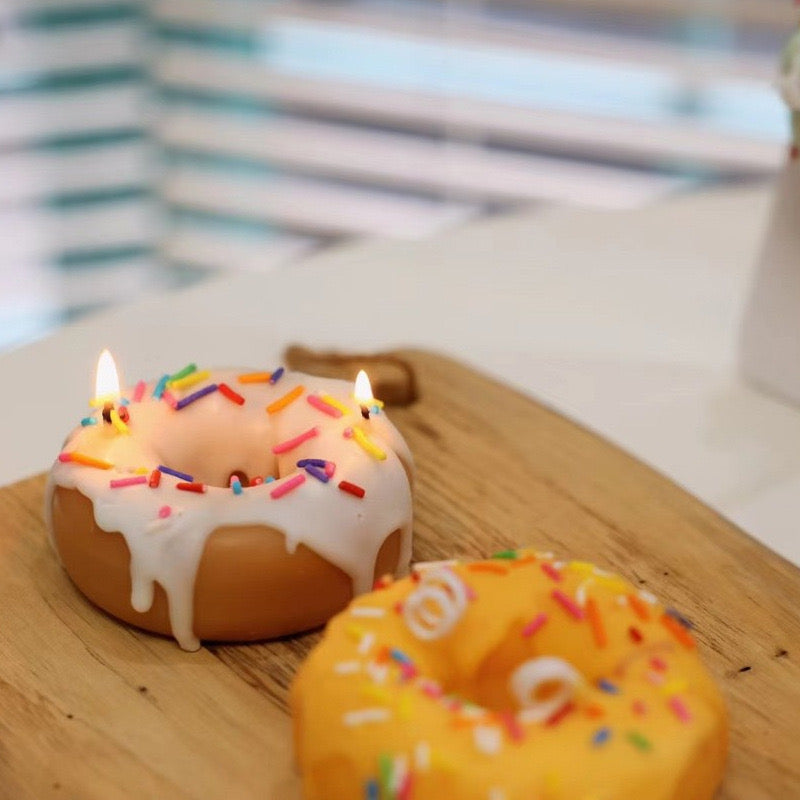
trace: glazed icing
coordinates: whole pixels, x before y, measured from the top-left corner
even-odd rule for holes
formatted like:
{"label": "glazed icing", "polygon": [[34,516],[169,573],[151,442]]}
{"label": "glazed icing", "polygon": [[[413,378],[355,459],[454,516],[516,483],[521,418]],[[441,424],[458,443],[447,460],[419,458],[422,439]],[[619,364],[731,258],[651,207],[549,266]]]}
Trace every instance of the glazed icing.
{"label": "glazed icing", "polygon": [[[129,436],[102,422],[101,411],[94,412],[97,423],[75,429],[62,449],[111,462],[114,468],[103,470],[76,463],[56,461],[50,473],[45,507],[50,515],[55,486],[78,490],[92,501],[96,523],[102,530],[122,533],[131,555],[131,606],[138,611],[147,611],[153,602],[155,581],[166,590],[172,632],[183,649],[194,650],[201,645],[192,628],[194,581],[208,535],[221,526],[262,525],[283,531],[290,554],[302,543],[351,577],[355,595],[370,590],[378,551],[388,535],[398,529],[401,534],[400,564],[405,569],[410,561],[412,512],[409,473],[413,461],[405,441],[383,413],[374,413],[365,421],[352,395],[352,383],[285,371],[277,383],[238,383],[239,370],[213,370],[206,381],[174,394],[178,400],[210,384],[225,383],[246,399],[240,406],[217,390],[178,410],[152,396],[156,383],[148,384],[142,401],[129,403]],[[187,474],[206,487],[203,493],[176,490],[181,479],[163,472],[157,488],[145,484],[111,489],[109,481],[138,473],[147,474],[161,465]],[[228,484],[230,474],[236,471],[276,479],[235,494]],[[319,459],[335,466],[335,473],[327,483],[296,465],[301,459]],[[349,411],[336,419],[306,400],[310,391],[315,396],[328,395]],[[355,441],[350,432],[356,427],[387,455],[383,461],[375,458]],[[297,398],[272,414],[265,409],[298,387],[303,387]],[[366,490],[360,498],[336,488],[342,479]],[[306,481],[277,498],[280,488],[300,476]],[[299,437],[303,440],[277,455],[273,450]],[[303,438],[313,428],[314,435]]]}

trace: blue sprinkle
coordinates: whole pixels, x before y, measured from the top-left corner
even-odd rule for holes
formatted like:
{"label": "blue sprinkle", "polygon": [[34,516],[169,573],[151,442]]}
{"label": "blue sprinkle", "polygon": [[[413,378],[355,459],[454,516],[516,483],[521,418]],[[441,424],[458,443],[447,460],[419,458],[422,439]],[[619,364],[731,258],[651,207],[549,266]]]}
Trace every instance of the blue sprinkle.
{"label": "blue sprinkle", "polygon": [[97,419],[94,417],[86,417],[81,420],[81,425],[84,427],[98,424],[97,423]]}
{"label": "blue sprinkle", "polygon": [[284,367],[280,367],[273,372],[269,380],[270,385],[275,385],[280,379],[284,373]]}
{"label": "blue sprinkle", "polygon": [[240,480],[235,477],[231,481],[231,487],[235,495],[242,495],[243,489]]}
{"label": "blue sprinkle", "polygon": [[305,458],[307,459],[301,459],[296,462],[296,466],[300,468],[311,466],[322,468],[326,467],[326,461],[323,459]]}
{"label": "blue sprinkle", "polygon": [[611,737],[611,729],[607,727],[602,727],[595,732],[592,738],[592,742],[593,746],[598,747],[606,743]]}
{"label": "blue sprinkle", "polygon": [[125,406],[129,406],[130,402],[128,398],[121,398],[120,401],[120,405]]}
{"label": "blue sprinkle", "polygon": [[265,483],[270,483],[275,481],[276,480],[275,477],[271,476],[269,476],[265,478]]}
{"label": "blue sprinkle", "polygon": [[606,679],[602,679],[598,681],[598,688],[602,691],[611,694],[616,695],[620,693],[619,687],[615,684],[611,682]]}
{"label": "blue sprinkle", "polygon": [[162,376],[157,383],[152,393],[152,397],[157,399],[161,399],[166,388],[166,386],[170,376],[168,374]]}
{"label": "blue sprinkle", "polygon": [[323,483],[328,483],[330,479],[323,469],[312,465],[306,465],[305,468],[306,472],[314,477]]}
{"label": "blue sprinkle", "polygon": [[396,661],[406,664],[411,664],[413,663],[409,656],[408,656],[400,650],[396,648],[390,649],[390,656]]}
{"label": "blue sprinkle", "polygon": [[378,800],[379,796],[379,785],[376,779],[370,779],[365,784],[365,789],[364,794],[365,800]]}
{"label": "blue sprinkle", "polygon": [[163,465],[159,465],[157,469],[163,473],[179,478],[184,481],[189,482],[193,482],[193,476],[170,468]]}
{"label": "blue sprinkle", "polygon": [[666,608],[666,614],[673,618],[687,630],[693,630],[694,626],[690,620],[674,608]]}

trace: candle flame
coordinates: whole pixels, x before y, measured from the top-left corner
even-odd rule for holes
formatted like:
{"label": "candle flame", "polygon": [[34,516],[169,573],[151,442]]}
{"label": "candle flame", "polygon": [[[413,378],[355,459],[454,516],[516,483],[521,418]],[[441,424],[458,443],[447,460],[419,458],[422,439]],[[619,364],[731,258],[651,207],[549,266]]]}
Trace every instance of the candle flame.
{"label": "candle flame", "polygon": [[117,369],[113,358],[108,350],[104,349],[99,357],[97,366],[95,382],[95,397],[99,399],[118,400],[120,393],[120,384]]}
{"label": "candle flame", "polygon": [[374,399],[370,382],[366,372],[362,369],[358,374],[355,383],[354,396],[357,402],[362,406],[371,404]]}

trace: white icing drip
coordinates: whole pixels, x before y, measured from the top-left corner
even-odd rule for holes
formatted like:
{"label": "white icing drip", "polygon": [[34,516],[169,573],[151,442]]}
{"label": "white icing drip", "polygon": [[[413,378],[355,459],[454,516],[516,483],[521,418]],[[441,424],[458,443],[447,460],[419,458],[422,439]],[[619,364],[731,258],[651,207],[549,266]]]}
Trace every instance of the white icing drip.
{"label": "white icing drip", "polygon": [[[238,384],[235,371],[214,371],[207,382],[225,382],[246,398],[245,406],[237,406],[217,391],[176,412],[164,402],[150,399],[154,384],[149,385],[143,402],[129,405],[131,436],[119,435],[108,425],[87,426],[73,431],[64,449],[111,461],[115,469],[105,471],[76,464],[55,462],[48,482],[45,513],[52,533],[52,493],[55,486],[78,490],[92,501],[98,527],[123,534],[131,554],[132,607],[145,612],[152,604],[155,581],[166,590],[172,633],[184,649],[198,649],[199,643],[192,630],[194,581],[208,535],[220,526],[263,525],[283,531],[290,554],[302,543],[352,577],[355,595],[370,591],[379,548],[394,529],[401,533],[400,570],[406,571],[411,557],[411,492],[404,464],[411,468],[412,458],[404,440],[382,412],[364,422],[348,382],[287,372],[277,384]],[[278,479],[297,473],[296,461],[305,458],[325,459],[336,463],[336,476],[326,484],[309,475],[303,485],[276,500],[269,495],[278,482],[249,488],[238,496],[225,486],[229,474],[240,469],[250,476],[275,474]],[[175,490],[178,479],[164,473],[159,488],[140,485],[111,490],[108,479],[141,467],[152,469],[161,464],[192,474],[196,481],[211,483],[204,495]],[[308,392],[326,392],[354,410],[336,420],[311,407],[304,395],[275,415],[266,414],[265,407],[302,382]],[[345,428],[359,425],[387,455],[387,460],[379,462],[342,434]],[[271,448],[317,425],[320,434],[281,456],[273,456]],[[366,495],[361,500],[337,489],[340,479],[362,486]],[[172,505],[173,513],[161,520],[158,513],[163,505]],[[205,382],[186,391],[187,395],[204,386]]]}

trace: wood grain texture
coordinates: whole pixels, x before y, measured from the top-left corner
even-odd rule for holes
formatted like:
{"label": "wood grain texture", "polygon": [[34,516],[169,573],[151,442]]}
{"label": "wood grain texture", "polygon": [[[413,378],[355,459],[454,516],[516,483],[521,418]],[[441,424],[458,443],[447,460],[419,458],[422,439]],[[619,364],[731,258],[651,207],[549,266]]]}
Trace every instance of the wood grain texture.
{"label": "wood grain texture", "polygon": [[[415,558],[424,560],[455,556],[485,556],[501,548],[528,544],[614,569],[678,607],[696,623],[701,652],[724,689],[732,715],[731,761],[720,799],[800,798],[800,571],[766,549],[667,480],[598,437],[540,405],[453,362],[427,353],[404,353],[417,370],[421,399],[413,406],[391,411],[417,457]],[[41,513],[44,478],[37,477],[0,490],[0,798],[266,798],[298,798],[300,789],[292,768],[290,723],[286,715],[286,690],[298,663],[317,640],[319,633],[256,645],[208,647],[195,654],[182,653],[173,642],[121,625],[93,607],[73,588],[48,546]]]}

